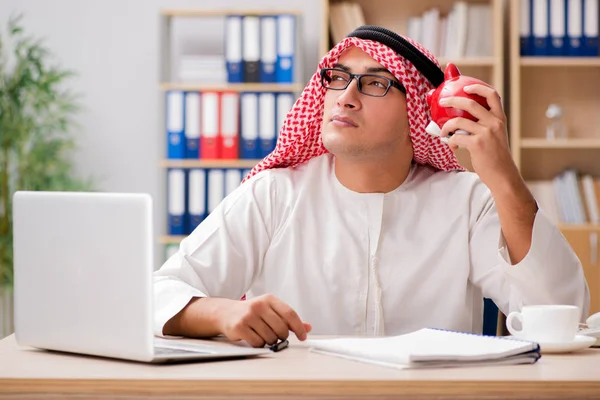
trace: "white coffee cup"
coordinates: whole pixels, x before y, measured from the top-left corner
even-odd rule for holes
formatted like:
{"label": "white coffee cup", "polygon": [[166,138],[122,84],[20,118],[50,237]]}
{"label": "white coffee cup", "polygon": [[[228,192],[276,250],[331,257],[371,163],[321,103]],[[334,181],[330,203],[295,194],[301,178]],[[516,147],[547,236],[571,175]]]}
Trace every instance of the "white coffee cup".
{"label": "white coffee cup", "polygon": [[[524,306],[520,312],[511,312],[508,316],[506,322],[507,327],[510,333],[517,338],[527,340],[544,343],[564,343],[573,341],[576,335],[579,322],[580,312],[578,306],[566,305],[536,305],[532,306]],[[513,326],[515,320],[519,321],[522,328],[519,330]]]}

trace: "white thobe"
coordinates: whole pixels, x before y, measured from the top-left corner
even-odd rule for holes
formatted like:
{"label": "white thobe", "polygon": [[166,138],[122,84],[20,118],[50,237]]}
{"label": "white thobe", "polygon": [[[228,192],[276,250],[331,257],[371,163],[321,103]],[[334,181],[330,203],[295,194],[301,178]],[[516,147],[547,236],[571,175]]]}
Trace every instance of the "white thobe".
{"label": "white thobe", "polygon": [[479,333],[482,329],[484,297],[492,299],[504,314],[530,304],[571,304],[579,306],[584,319],[589,311],[589,292],[580,261],[560,232],[540,209],[535,216],[531,248],[525,258],[517,264],[511,265],[505,245],[496,208],[489,189],[471,172],[440,172],[414,163],[405,182],[389,193],[358,193],[348,189],[337,180],[334,170],[335,157],[327,153],[297,167],[263,171],[237,188],[180,244],[180,249],[154,274],[155,312],[155,334],[161,335],[164,324],[185,306],[193,296],[239,299],[245,294],[250,299],[268,292],[289,304],[305,322],[311,323],[315,334],[355,335],[394,335],[429,327]]}

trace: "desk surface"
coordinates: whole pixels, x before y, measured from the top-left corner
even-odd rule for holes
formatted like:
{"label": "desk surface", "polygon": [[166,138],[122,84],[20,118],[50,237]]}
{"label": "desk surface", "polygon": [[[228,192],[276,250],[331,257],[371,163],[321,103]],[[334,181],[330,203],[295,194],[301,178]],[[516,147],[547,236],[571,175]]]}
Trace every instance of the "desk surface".
{"label": "desk surface", "polygon": [[252,359],[169,365],[152,365],[84,356],[49,352],[19,347],[13,335],[0,341],[0,399],[21,398],[25,395],[52,394],[59,398],[89,396],[117,398],[140,396],[146,398],[168,398],[194,396],[205,398],[239,397],[248,399],[345,398],[463,398],[467,396],[514,398],[600,398],[600,349],[587,349],[565,355],[544,355],[535,365],[528,365],[420,370],[399,370],[332,357],[309,352],[303,343],[293,341],[287,350]]}

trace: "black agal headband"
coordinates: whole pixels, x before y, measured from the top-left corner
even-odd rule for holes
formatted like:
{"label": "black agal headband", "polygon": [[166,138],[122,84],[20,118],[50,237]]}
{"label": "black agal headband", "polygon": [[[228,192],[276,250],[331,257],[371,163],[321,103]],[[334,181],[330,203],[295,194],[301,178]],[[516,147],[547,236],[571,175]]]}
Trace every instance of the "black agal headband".
{"label": "black agal headband", "polygon": [[418,49],[405,39],[391,30],[377,26],[366,25],[357,28],[346,36],[376,41],[385,45],[395,51],[396,53],[410,61],[416,68],[434,87],[438,87],[444,80],[444,73],[437,65]]}

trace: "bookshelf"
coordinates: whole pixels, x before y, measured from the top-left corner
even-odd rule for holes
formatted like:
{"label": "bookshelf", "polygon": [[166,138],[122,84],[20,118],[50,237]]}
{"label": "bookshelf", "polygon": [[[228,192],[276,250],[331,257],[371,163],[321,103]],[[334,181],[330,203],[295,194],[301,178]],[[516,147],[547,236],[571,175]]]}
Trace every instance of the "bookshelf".
{"label": "bookshelf", "polygon": [[193,91],[224,91],[247,92],[299,92],[303,90],[304,86],[300,84],[284,84],[258,83],[224,84],[201,84],[187,83],[168,82],[160,84],[160,89],[164,91],[174,90]]}
{"label": "bookshelf", "polygon": [[[202,100],[204,93],[231,93],[239,95],[237,105],[239,111],[243,107],[242,94],[252,94],[257,96],[257,108],[262,94],[273,94],[278,108],[277,98],[279,94],[293,94],[292,104],[304,87],[302,80],[302,55],[300,30],[301,24],[301,12],[297,10],[281,9],[222,9],[218,10],[190,9],[168,9],[160,12],[160,56],[161,63],[158,87],[164,100],[161,124],[161,140],[167,143],[168,107],[167,94],[174,92],[183,92],[185,99],[189,93],[197,93]],[[293,79],[287,80],[273,79],[267,82],[261,76],[259,81],[238,81],[233,83],[228,79],[202,79],[197,81],[184,79],[173,70],[173,32],[176,19],[192,19],[200,24],[207,18],[211,21],[221,20],[223,24],[222,52],[227,55],[227,25],[226,20],[229,16],[246,17],[259,17],[259,41],[263,39],[263,17],[274,17],[278,25],[280,15],[290,16],[294,17],[293,30]],[[166,208],[163,213],[168,220],[169,189],[168,170],[183,170],[187,174],[200,170],[235,170],[240,172],[240,178],[260,161],[263,155],[252,158],[243,158],[240,150],[239,157],[231,158],[209,157],[204,159],[201,154],[196,158],[187,156],[181,157],[170,157],[166,148],[158,164],[164,172]],[[177,245],[189,232],[182,234],[169,234],[169,223],[165,232],[160,232],[157,240],[159,244],[164,245],[168,258],[170,247]],[[242,145],[242,116],[240,111],[237,120],[237,132],[240,149]],[[186,175],[185,213],[189,212],[188,195],[188,175]],[[246,31],[241,31],[242,62],[244,60],[243,47],[246,42]],[[256,46],[260,49],[259,64],[264,55],[262,51],[263,41]],[[275,42],[278,47],[281,35],[278,28]],[[223,120],[220,114],[225,106],[220,102],[219,119]],[[209,176],[206,171],[206,189],[208,193]],[[208,210],[210,201],[207,193],[205,206]],[[195,54],[199,59],[204,58],[204,54]],[[199,36],[198,41],[207,40]],[[243,30],[245,25],[240,21]],[[259,131],[257,141],[261,137]],[[262,124],[256,129],[261,130]]]}
{"label": "bookshelf", "polygon": [[[411,18],[423,16],[426,12],[436,8],[439,12],[439,18],[447,17],[455,6],[456,1],[442,0],[400,1],[392,0],[323,0],[324,14],[327,15],[323,31],[327,33],[323,39],[321,52],[324,54],[335,44],[332,38],[331,25],[336,16],[332,14],[332,4],[335,12],[335,5],[341,3],[355,3],[359,5],[365,24],[382,26],[402,35],[408,35],[409,25]],[[485,52],[481,54],[471,52],[466,56],[464,51],[460,56],[440,56],[433,51],[443,69],[449,61],[454,63],[464,75],[469,75],[485,81],[494,87],[503,98],[505,90],[504,36],[503,32],[504,16],[503,0],[475,0],[462,2],[467,5],[489,5],[488,23],[486,27],[491,36]],[[463,149],[458,149],[457,156],[460,163],[468,169],[472,170],[468,152]],[[419,43],[424,44],[420,38],[415,38]],[[352,24],[348,23],[348,27],[356,28]]]}
{"label": "bookshelf", "polygon": [[249,159],[251,160],[243,159],[221,160],[217,159],[205,160],[200,159],[196,160],[185,159],[181,160],[165,159],[160,162],[160,166],[164,168],[241,168],[245,169],[252,168],[261,160],[257,159]]}
{"label": "bookshelf", "polygon": [[180,243],[186,236],[184,235],[164,235],[160,237],[159,242],[164,245],[175,245]]}
{"label": "bookshelf", "polygon": [[546,66],[551,67],[600,67],[600,58],[592,57],[540,57],[520,56],[519,62],[522,67],[542,67]]}
{"label": "bookshelf", "polygon": [[[510,0],[508,4],[509,28],[510,123],[510,138],[513,157],[526,182],[549,182],[567,168],[575,168],[579,174],[589,174],[595,178],[600,178],[600,135],[599,120],[600,94],[597,89],[600,84],[600,56],[572,57],[521,56],[519,31],[521,12],[519,0]],[[582,263],[591,293],[591,313],[600,312],[600,271],[598,247],[598,238],[600,234],[600,225],[589,223],[567,223],[559,222],[558,227],[573,248]],[[567,137],[563,139],[546,139],[546,109],[550,103],[560,104],[564,111],[564,121],[568,131]]]}
{"label": "bookshelf", "polygon": [[533,138],[521,138],[520,143],[521,149],[564,149],[562,150],[571,149],[600,149],[600,138],[575,138],[567,140],[558,140],[550,141],[545,139]]}
{"label": "bookshelf", "polygon": [[[504,58],[503,9],[502,0],[487,0],[483,1],[468,1],[467,4],[489,4],[491,8],[490,31],[492,36],[490,54],[475,56],[443,57],[436,56],[442,67],[450,61],[456,64],[464,74],[470,74],[491,84],[500,92],[504,90]],[[427,11],[435,8],[439,10],[440,16],[445,16],[450,13],[455,2],[446,0],[434,0],[408,1],[401,2],[393,0],[352,0],[359,5],[364,17],[364,22],[368,25],[377,25],[382,26],[400,34],[407,35],[409,18],[422,15]],[[323,0],[324,14],[327,16],[323,30],[326,34],[322,41],[322,45],[327,47],[320,50],[324,54],[334,45],[329,34],[330,30],[331,4],[345,2],[340,0]]]}
{"label": "bookshelf", "polygon": [[234,9],[166,9],[161,11],[161,16],[169,18],[182,17],[189,17],[193,18],[204,17],[223,17],[229,15],[242,15],[265,16],[273,16],[281,14],[291,14],[296,16],[300,16],[301,12],[297,10],[284,10],[262,9],[240,9],[236,8]]}

